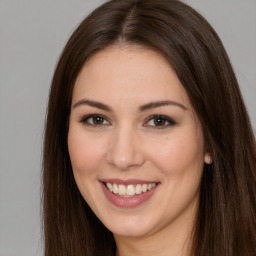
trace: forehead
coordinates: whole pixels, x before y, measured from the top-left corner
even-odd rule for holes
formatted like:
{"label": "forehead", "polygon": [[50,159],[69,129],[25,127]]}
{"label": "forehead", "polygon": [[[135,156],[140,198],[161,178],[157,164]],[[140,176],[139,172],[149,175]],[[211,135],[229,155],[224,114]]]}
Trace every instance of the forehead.
{"label": "forehead", "polygon": [[103,49],[91,57],[86,63],[82,69],[76,81],[73,94],[73,100],[79,100],[82,96],[97,98],[102,97],[111,100],[113,97],[118,98],[123,98],[133,100],[136,98],[140,98],[142,100],[151,100],[175,99],[180,101],[185,104],[188,103],[188,97],[174,70],[164,57],[160,54],[154,51],[145,48],[123,45],[117,45]]}

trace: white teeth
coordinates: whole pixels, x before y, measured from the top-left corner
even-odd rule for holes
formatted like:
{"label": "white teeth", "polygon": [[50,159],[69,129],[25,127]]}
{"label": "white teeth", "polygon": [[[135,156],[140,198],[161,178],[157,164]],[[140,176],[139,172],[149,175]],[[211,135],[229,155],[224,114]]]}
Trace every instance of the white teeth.
{"label": "white teeth", "polygon": [[119,185],[118,188],[118,194],[122,196],[122,195],[126,195],[126,187],[123,185]]}
{"label": "white teeth", "polygon": [[145,192],[146,192],[148,187],[147,184],[143,184],[142,187],[142,191]]}
{"label": "white teeth", "polygon": [[128,185],[127,188],[127,195],[130,196],[134,196],[135,194],[135,189],[133,185]]}
{"label": "white teeth", "polygon": [[112,192],[113,191],[112,184],[108,183],[106,183],[107,187],[109,190],[110,191]]}
{"label": "white teeth", "polygon": [[136,187],[136,192],[134,193],[138,194],[141,194],[142,192],[142,188],[141,184],[137,184]]}
{"label": "white teeth", "polygon": [[127,186],[120,184],[118,185],[114,183],[114,184],[107,182],[106,185],[110,192],[114,192],[113,193],[123,197],[131,197],[135,195],[135,194],[138,195],[147,191],[150,190],[156,186],[156,183],[144,184],[139,184],[135,185],[131,184]]}
{"label": "white teeth", "polygon": [[116,184],[113,184],[113,193],[116,194],[118,193],[118,188]]}

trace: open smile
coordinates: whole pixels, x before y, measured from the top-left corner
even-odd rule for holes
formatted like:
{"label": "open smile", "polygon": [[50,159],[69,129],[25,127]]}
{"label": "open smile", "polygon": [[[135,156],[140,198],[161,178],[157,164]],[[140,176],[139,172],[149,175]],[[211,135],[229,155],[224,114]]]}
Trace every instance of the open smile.
{"label": "open smile", "polygon": [[157,183],[141,184],[137,184],[135,185],[131,184],[127,185],[112,183],[112,184],[108,182],[106,183],[105,184],[107,188],[108,188],[110,192],[112,192],[117,195],[125,197],[132,197],[136,195],[139,195],[148,191],[155,187]]}
{"label": "open smile", "polygon": [[101,182],[104,193],[108,200],[115,205],[121,207],[134,207],[138,206],[148,200],[149,200],[156,190],[156,189],[160,183],[158,182],[148,182],[138,181],[134,182],[130,181],[123,182],[110,180],[108,181],[103,181]]}

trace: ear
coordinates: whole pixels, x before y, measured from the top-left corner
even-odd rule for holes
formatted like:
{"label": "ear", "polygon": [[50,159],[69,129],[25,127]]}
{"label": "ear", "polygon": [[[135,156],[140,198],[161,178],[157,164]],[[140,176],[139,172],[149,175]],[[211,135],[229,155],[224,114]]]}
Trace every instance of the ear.
{"label": "ear", "polygon": [[209,152],[206,152],[205,155],[204,160],[205,164],[209,164],[208,165],[212,164],[213,161],[212,156]]}

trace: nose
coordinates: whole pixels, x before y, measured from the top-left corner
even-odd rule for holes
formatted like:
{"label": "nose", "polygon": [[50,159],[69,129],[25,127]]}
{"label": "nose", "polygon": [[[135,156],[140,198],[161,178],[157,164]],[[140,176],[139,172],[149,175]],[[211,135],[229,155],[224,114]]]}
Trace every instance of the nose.
{"label": "nose", "polygon": [[109,149],[107,153],[107,159],[108,163],[112,165],[116,168],[120,170],[127,170],[133,167],[137,167],[142,166],[145,161],[145,157],[143,151],[143,147],[138,137],[138,134],[130,127],[124,127],[117,129],[113,132],[109,146]]}

